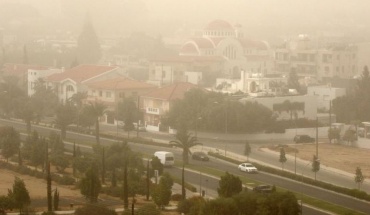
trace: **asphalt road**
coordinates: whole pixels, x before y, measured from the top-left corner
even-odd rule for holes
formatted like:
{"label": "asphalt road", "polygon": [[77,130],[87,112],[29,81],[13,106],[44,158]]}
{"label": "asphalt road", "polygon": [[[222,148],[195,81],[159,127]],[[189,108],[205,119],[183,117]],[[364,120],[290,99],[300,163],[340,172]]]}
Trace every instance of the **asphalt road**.
{"label": "asphalt road", "polygon": [[[358,200],[329,191],[314,187],[284,178],[279,177],[263,173],[250,175],[247,175],[238,171],[235,165],[222,161],[213,158],[211,162],[203,162],[202,165],[224,170],[236,175],[243,177],[249,177],[255,180],[261,181],[263,183],[273,184],[280,187],[300,193],[311,196],[315,198],[319,199],[349,208],[364,212],[365,214],[370,211],[370,207],[369,203]],[[140,151],[144,153],[152,154],[154,151],[161,150],[161,147],[154,146],[150,146],[138,144],[131,144],[132,149],[135,151]],[[85,142],[88,140],[94,143],[95,140],[93,136],[76,134],[74,133],[68,133],[68,137],[74,139],[78,142],[79,140],[83,140]],[[37,129],[41,135],[48,136],[51,130],[40,127],[33,126],[33,129]],[[18,129],[25,130],[25,126],[23,124],[19,124],[11,122],[7,122],[1,121],[1,124],[5,124],[12,125]],[[180,158],[181,149],[164,148],[168,151],[173,151],[176,157]],[[103,138],[101,140],[102,144],[107,145],[114,143],[115,141],[110,140]],[[207,179],[209,180],[207,184],[211,184],[211,179]],[[194,177],[189,177],[188,181],[189,180]],[[209,187],[210,190],[213,190],[212,187]],[[205,186],[208,188],[206,184]]]}

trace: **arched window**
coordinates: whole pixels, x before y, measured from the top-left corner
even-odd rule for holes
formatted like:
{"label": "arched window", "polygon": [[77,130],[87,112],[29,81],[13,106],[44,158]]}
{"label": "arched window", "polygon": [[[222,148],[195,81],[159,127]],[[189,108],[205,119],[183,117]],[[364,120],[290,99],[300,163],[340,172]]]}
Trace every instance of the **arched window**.
{"label": "arched window", "polygon": [[74,87],[71,85],[67,85],[66,90],[68,92],[74,92]]}

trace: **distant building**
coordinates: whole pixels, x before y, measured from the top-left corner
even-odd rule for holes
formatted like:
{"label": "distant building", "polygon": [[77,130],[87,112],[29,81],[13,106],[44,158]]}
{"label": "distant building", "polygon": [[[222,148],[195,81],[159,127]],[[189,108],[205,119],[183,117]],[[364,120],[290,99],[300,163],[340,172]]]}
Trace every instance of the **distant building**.
{"label": "distant building", "polygon": [[318,80],[328,77],[353,78],[358,72],[358,64],[357,47],[351,44],[329,44],[319,45],[317,41],[312,40],[308,35],[299,35],[297,39],[288,41],[280,47],[275,49],[275,68],[277,72],[287,74],[294,68],[298,75],[316,78]]}
{"label": "distant building", "polygon": [[60,69],[28,69],[28,74],[27,78],[28,82],[28,88],[27,92],[28,96],[32,96],[35,92],[35,87],[37,83],[37,82],[42,81],[48,76],[52,75],[52,74],[64,72],[64,68]]}
{"label": "distant building", "polygon": [[315,120],[317,116],[317,99],[315,96],[301,95],[296,95],[292,96],[285,96],[263,97],[249,97],[238,100],[243,103],[248,102],[256,102],[267,107],[277,116],[277,120],[290,120],[292,116],[291,116],[289,111],[285,111],[277,110],[275,106],[283,103],[288,100],[290,103],[300,103],[303,108],[304,109],[300,110],[293,114],[293,118],[295,114],[297,118],[305,118],[311,120]]}
{"label": "distant building", "polygon": [[150,59],[151,64],[150,67],[149,80],[152,84],[155,82],[161,84],[172,83],[176,80],[186,81],[183,77],[186,72],[190,71],[203,73],[203,79],[202,86],[209,86],[215,84],[215,79],[220,77],[232,79],[240,79],[241,71],[245,71],[255,73],[267,74],[274,73],[273,68],[273,57],[272,52],[267,42],[261,41],[256,41],[245,38],[241,25],[234,26],[227,22],[222,20],[215,20],[206,25],[201,34],[187,40],[182,46],[179,52],[179,55],[171,58],[165,57],[159,57],[155,59]]}
{"label": "distant building", "polygon": [[86,84],[109,79],[110,79],[122,76],[122,72],[120,68],[111,66],[95,65],[79,65],[63,72],[51,75],[45,78],[46,83],[53,88],[58,95],[59,101],[63,103],[73,96],[76,92],[86,92],[88,89]]}
{"label": "distant building", "polygon": [[335,99],[339,97],[347,95],[346,94],[346,89],[344,88],[337,88],[326,85],[322,85],[324,86],[309,86],[307,89],[307,95],[311,96],[315,96],[317,99],[317,108],[322,110],[325,111],[329,111],[330,107],[330,102]]}
{"label": "distant building", "polygon": [[48,67],[37,65],[24,64],[10,63],[5,63],[2,68],[1,71],[1,75],[2,79],[7,76],[12,76],[17,78],[19,87],[25,90],[26,92],[28,89],[28,71],[31,70],[40,70],[38,71],[44,70],[48,70]]}
{"label": "distant building", "polygon": [[173,84],[164,86],[148,93],[140,97],[141,102],[141,106],[144,110],[144,119],[147,130],[156,131],[168,131],[168,129],[161,125],[161,119],[164,114],[169,111],[173,103],[177,99],[182,99],[187,91],[194,88],[198,88],[198,86],[190,83],[182,82],[178,82]]}
{"label": "distant building", "polygon": [[139,104],[138,108],[142,109],[142,105],[138,103],[140,96],[147,94],[149,92],[157,89],[157,87],[153,85],[140,81],[134,80],[123,76],[105,80],[93,82],[87,84],[87,102],[92,101],[90,102],[98,101],[104,103],[107,107],[106,120],[102,121],[111,124],[117,124],[118,121],[115,118],[114,112],[115,112],[119,103],[123,101],[124,98],[132,97],[137,104]]}

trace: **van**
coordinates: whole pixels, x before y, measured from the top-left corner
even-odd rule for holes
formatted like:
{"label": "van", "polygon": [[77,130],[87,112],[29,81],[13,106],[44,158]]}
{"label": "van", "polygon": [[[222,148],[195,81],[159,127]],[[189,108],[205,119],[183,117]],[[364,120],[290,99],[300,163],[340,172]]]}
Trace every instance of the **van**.
{"label": "van", "polygon": [[154,153],[154,157],[155,155],[165,167],[171,167],[174,163],[174,156],[172,152],[162,151],[158,151]]}

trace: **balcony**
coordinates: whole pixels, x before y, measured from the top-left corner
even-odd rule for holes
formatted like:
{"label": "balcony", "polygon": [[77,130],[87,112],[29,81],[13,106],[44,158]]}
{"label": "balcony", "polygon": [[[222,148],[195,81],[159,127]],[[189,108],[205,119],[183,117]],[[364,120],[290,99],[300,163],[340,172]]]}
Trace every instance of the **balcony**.
{"label": "balcony", "polygon": [[146,113],[148,114],[161,115],[162,112],[160,108],[148,107],[146,107]]}

